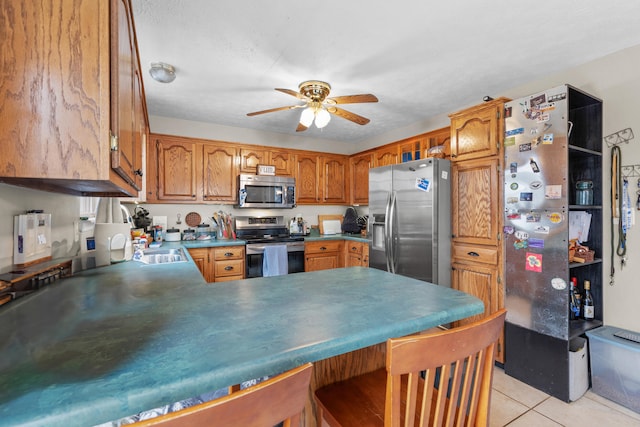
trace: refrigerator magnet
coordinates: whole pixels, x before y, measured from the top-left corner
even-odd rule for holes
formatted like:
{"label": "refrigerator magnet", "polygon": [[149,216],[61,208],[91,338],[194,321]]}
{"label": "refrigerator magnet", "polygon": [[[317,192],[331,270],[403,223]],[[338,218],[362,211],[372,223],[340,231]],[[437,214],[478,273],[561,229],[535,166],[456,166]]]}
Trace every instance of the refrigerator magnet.
{"label": "refrigerator magnet", "polygon": [[416,178],[416,188],[422,191],[426,192],[430,191],[430,182],[428,179],[424,178]]}
{"label": "refrigerator magnet", "polygon": [[551,279],[551,285],[554,289],[559,290],[563,290],[567,288],[567,285],[565,280],[561,278],[557,277]]}
{"label": "refrigerator magnet", "polygon": [[535,238],[532,237],[528,239],[528,244],[530,248],[543,249],[544,249],[544,241],[543,239]]}
{"label": "refrigerator magnet", "polygon": [[528,271],[537,272],[542,272],[543,263],[542,258],[542,254],[539,254],[527,252],[526,255],[525,269]]}
{"label": "refrigerator magnet", "polygon": [[543,135],[542,144],[545,145],[549,145],[553,144],[554,136],[553,132],[549,134],[545,134]]}
{"label": "refrigerator magnet", "polygon": [[533,197],[533,193],[531,192],[521,192],[519,198],[520,201],[532,201]]}
{"label": "refrigerator magnet", "polygon": [[531,142],[527,143],[524,143],[519,145],[518,147],[520,152],[530,151],[532,146],[531,143]]}
{"label": "refrigerator magnet", "polygon": [[547,226],[538,225],[532,230],[535,232],[541,234],[549,234],[550,230],[551,229]]}
{"label": "refrigerator magnet", "polygon": [[547,185],[545,188],[545,199],[560,199],[562,196],[562,185]]}
{"label": "refrigerator magnet", "polygon": [[552,212],[547,215],[547,216],[551,223],[557,224],[561,223],[564,219],[564,215],[562,213],[558,212]]}

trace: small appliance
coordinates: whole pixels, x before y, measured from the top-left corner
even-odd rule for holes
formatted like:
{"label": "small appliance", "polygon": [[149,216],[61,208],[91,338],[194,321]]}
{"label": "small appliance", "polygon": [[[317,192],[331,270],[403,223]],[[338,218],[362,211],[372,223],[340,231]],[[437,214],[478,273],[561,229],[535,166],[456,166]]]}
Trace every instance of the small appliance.
{"label": "small appliance", "polygon": [[295,178],[282,176],[240,174],[238,179],[239,199],[238,208],[292,208],[296,206],[295,195]]}

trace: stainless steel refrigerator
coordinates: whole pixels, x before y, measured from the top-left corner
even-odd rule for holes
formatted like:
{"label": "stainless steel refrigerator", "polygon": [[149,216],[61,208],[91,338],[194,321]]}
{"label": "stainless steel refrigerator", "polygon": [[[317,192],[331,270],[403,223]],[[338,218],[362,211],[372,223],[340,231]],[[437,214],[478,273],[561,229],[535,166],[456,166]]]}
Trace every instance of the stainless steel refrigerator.
{"label": "stainless steel refrigerator", "polygon": [[369,232],[371,236],[370,251],[370,267],[376,268],[440,285],[450,287],[451,283],[450,243],[451,231],[451,202],[450,161],[442,159],[429,158],[399,164],[374,168],[369,171]]}

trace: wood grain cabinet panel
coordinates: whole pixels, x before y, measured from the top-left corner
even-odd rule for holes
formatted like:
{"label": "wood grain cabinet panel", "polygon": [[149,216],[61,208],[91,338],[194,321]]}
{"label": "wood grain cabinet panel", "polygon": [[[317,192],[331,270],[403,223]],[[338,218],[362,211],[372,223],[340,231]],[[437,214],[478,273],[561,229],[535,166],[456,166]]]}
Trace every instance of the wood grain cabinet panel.
{"label": "wood grain cabinet panel", "polygon": [[157,168],[157,185],[152,187],[157,187],[157,198],[152,194],[148,195],[150,200],[155,198],[159,201],[187,201],[194,202],[199,200],[199,182],[201,155],[202,147],[196,141],[164,137],[154,137]]}
{"label": "wood grain cabinet panel", "polygon": [[320,172],[320,164],[317,154],[297,154],[296,165],[296,202],[299,204],[317,204],[320,200],[320,184],[319,180]]}
{"label": "wood grain cabinet panel", "polygon": [[373,164],[373,153],[366,153],[364,154],[350,157],[349,162],[350,169],[351,197],[351,203],[354,205],[368,205],[369,187],[369,170]]}
{"label": "wood grain cabinet panel", "polygon": [[139,66],[130,1],[59,0],[54,2],[11,2],[11,7],[4,7],[0,20],[0,28],[4,29],[0,44],[1,51],[6,53],[3,57],[3,74],[0,104],[3,125],[0,129],[0,145],[3,151],[0,161],[0,179],[5,182],[45,190],[80,195],[138,196],[137,192],[141,187],[142,141],[136,131],[136,115],[147,110],[135,107],[142,91],[137,90],[136,85],[143,86],[138,74]]}
{"label": "wood grain cabinet panel", "polygon": [[451,139],[450,144],[452,161],[461,161],[498,155],[500,148],[499,142],[504,128],[504,116],[503,111],[505,98],[500,99],[456,113],[450,115],[451,123]]}
{"label": "wood grain cabinet panel", "polygon": [[500,194],[498,165],[500,161],[496,158],[486,160],[482,159],[454,163],[452,170],[452,238],[455,243],[470,243],[497,246],[499,236]]}
{"label": "wood grain cabinet panel", "polygon": [[345,204],[349,201],[348,192],[348,163],[345,156],[320,156],[322,174],[320,178],[322,183],[322,202],[329,204]]}
{"label": "wood grain cabinet panel", "polygon": [[327,240],[325,241],[305,242],[305,271],[315,271],[327,269],[339,268],[344,266],[343,241],[341,240]]}
{"label": "wood grain cabinet panel", "polygon": [[232,202],[237,201],[238,185],[237,178],[238,172],[237,161],[238,153],[236,148],[228,146],[221,146],[213,144],[204,144],[203,149],[203,201]]}

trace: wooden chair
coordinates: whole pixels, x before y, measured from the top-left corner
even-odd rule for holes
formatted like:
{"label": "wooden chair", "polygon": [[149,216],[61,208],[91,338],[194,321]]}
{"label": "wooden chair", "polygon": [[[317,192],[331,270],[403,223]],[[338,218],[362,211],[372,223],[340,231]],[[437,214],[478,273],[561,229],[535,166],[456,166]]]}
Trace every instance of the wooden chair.
{"label": "wooden chair", "polygon": [[283,427],[299,427],[301,419],[301,415],[308,398],[310,381],[312,370],[312,364],[308,363],[253,386],[236,392],[224,397],[151,419],[138,422],[130,425],[137,427],[150,426],[173,427],[211,427],[215,426],[234,427],[272,427],[284,421]]}
{"label": "wooden chair", "polygon": [[489,408],[492,386],[495,345],[504,326],[505,310],[501,310],[474,323],[448,330],[428,334],[389,339],[386,348],[386,367],[379,370],[322,387],[315,392],[318,426],[344,427],[457,426],[487,426],[489,421]]}

